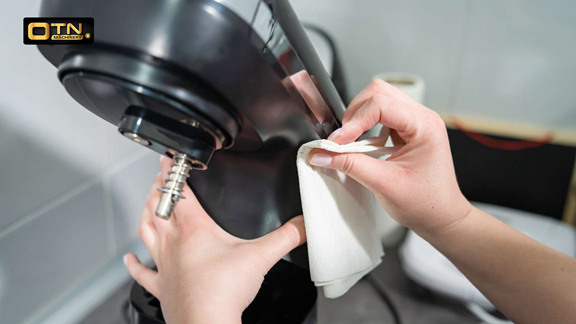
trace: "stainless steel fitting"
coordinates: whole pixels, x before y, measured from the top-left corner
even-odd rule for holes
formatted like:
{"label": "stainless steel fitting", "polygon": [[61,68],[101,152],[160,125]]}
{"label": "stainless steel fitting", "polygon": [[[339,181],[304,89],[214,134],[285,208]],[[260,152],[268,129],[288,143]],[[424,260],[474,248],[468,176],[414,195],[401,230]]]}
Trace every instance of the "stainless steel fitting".
{"label": "stainless steel fitting", "polygon": [[189,175],[190,170],[193,169],[193,162],[188,159],[187,155],[179,153],[173,156],[173,163],[167,179],[165,179],[165,186],[157,189],[162,192],[162,194],[156,210],[156,216],[165,219],[169,219],[173,212],[175,206],[178,201],[185,198],[182,194],[183,188]]}

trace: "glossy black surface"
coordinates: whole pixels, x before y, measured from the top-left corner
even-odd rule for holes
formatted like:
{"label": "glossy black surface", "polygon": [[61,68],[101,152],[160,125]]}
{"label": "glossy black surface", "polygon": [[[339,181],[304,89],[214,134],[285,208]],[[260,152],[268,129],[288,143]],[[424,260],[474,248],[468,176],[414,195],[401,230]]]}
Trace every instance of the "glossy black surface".
{"label": "glossy black surface", "polygon": [[162,154],[166,154],[173,157],[174,153],[171,151],[173,147],[178,147],[180,153],[186,154],[196,165],[196,169],[202,169],[209,164],[217,145],[214,137],[210,134],[202,129],[188,125],[162,115],[140,107],[130,107],[126,112],[119,125],[119,131],[123,134],[137,134],[142,138],[148,141],[148,147]]}

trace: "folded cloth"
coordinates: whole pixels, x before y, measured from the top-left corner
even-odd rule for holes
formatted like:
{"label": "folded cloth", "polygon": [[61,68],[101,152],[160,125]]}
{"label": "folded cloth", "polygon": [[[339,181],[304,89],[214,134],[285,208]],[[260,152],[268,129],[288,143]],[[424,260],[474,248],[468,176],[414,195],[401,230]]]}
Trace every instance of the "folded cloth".
{"label": "folded cloth", "polygon": [[297,163],[303,212],[306,230],[311,277],[316,286],[322,286],[326,298],[337,298],[347,292],[355,283],[381,263],[384,252],[376,229],[376,217],[385,217],[386,213],[377,201],[372,192],[350,177],[338,171],[312,166],[308,163],[308,155],[312,149],[318,148],[337,153],[365,153],[375,157],[392,154],[396,149],[392,147],[385,147],[386,138],[371,138],[344,145],[340,145],[327,140],[317,140],[302,145],[298,152]]}

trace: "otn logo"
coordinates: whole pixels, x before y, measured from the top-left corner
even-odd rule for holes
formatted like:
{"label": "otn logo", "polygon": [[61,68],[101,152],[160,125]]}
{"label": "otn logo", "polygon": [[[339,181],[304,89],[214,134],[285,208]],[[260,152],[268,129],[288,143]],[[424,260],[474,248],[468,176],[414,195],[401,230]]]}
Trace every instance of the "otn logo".
{"label": "otn logo", "polygon": [[[80,40],[84,38],[84,35],[82,35],[82,23],[79,23],[78,29],[71,23],[53,23],[49,24],[44,22],[35,22],[28,25],[28,36],[30,40],[47,40],[51,38],[50,27],[56,27],[56,35],[52,35],[52,40]],[[33,35],[34,28],[44,28],[44,34],[40,35]],[[67,30],[66,35],[61,35],[61,27],[66,27]],[[70,33],[71,29],[75,31],[77,35],[71,35]]]}
{"label": "otn logo", "polygon": [[24,44],[34,44],[69,45],[90,44],[94,44],[94,19],[77,17],[71,18],[47,18],[41,17],[39,18],[24,18]]}

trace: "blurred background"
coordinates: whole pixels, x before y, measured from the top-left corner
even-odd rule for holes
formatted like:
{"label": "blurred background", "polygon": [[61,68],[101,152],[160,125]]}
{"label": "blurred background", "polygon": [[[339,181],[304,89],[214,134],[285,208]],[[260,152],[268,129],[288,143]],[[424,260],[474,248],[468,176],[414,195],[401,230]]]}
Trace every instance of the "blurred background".
{"label": "blurred background", "polygon": [[[576,153],[576,18],[576,2],[568,0],[477,0],[399,1],[377,0],[291,0],[292,5],[303,22],[320,28],[333,43],[344,100],[348,102],[380,72],[399,71],[420,76],[426,83],[424,104],[442,114],[449,129],[458,178],[464,192],[469,199],[530,212],[573,224],[575,219],[574,164]],[[123,138],[114,127],[81,108],[66,92],[57,79],[55,68],[46,62],[36,47],[22,45],[21,18],[38,16],[40,0],[19,0],[0,3],[0,18],[6,27],[0,35],[0,245],[0,323],[107,323],[111,321],[90,318],[89,314],[102,302],[119,314],[121,305],[118,288],[126,290],[128,277],[120,257],[128,251],[135,252],[145,261],[151,261],[137,235],[140,214],[152,183],[159,171],[158,155]],[[404,276],[399,266],[397,254],[393,248],[376,274],[382,285],[390,290],[406,323],[478,323],[465,309],[441,298],[436,299],[412,285]],[[319,321],[323,323],[383,323],[391,317],[368,286],[361,283],[345,297],[337,301],[320,300]],[[536,143],[538,147],[522,150],[506,146],[510,141]]]}

